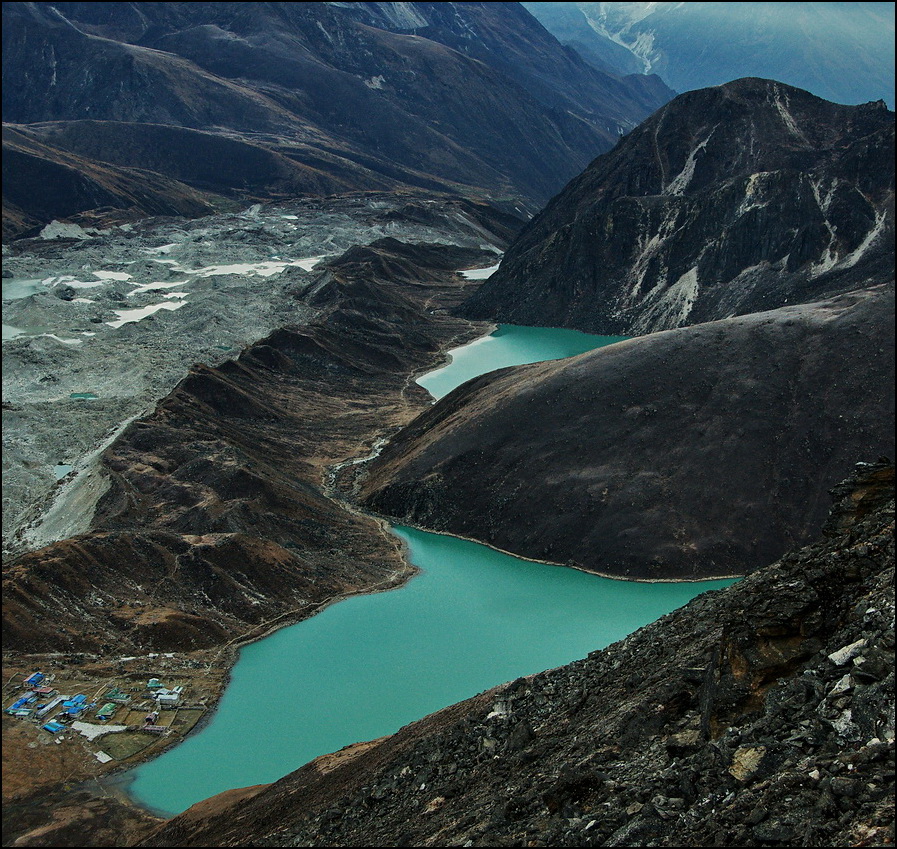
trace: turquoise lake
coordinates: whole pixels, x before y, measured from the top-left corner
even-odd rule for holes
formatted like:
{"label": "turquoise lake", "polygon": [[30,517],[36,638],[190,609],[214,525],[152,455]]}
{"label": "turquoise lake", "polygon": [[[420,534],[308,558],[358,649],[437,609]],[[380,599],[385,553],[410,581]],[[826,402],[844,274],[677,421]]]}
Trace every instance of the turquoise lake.
{"label": "turquoise lake", "polygon": [[620,336],[600,336],[583,333],[575,330],[507,325],[499,325],[495,332],[449,352],[452,358],[450,363],[417,379],[418,383],[438,399],[468,380],[481,374],[505,367],[574,356],[627,338]]}
{"label": "turquoise lake", "polygon": [[[423,571],[402,587],[388,592],[349,598],[243,649],[216,713],[204,728],[157,759],[135,769],[129,791],[139,803],[165,814],[179,813],[192,804],[224,790],[274,781],[318,756],[350,744],[390,734],[410,722],[498,684],[570,662],[623,637],[708,590],[727,586],[732,580],[653,584],[612,580],[561,567],[529,562],[466,540],[398,526],[393,529],[408,547],[410,560]],[[517,354],[501,353],[481,340],[456,351],[438,386],[419,380],[432,394],[443,394],[476,374],[501,366],[582,353],[584,340],[592,339],[592,349],[616,339],[562,331],[504,326],[492,337],[513,345]],[[465,375],[471,350],[491,353],[479,371]],[[537,357],[532,340],[541,337],[555,340],[548,353]]]}

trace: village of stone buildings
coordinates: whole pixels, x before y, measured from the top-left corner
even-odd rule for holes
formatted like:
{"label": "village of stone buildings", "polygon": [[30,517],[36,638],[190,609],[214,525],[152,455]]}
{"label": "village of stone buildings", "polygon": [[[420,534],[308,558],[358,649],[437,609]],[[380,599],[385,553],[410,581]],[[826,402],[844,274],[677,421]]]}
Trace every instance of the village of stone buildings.
{"label": "village of stone buildings", "polygon": [[100,765],[125,760],[148,748],[160,738],[184,735],[194,727],[205,710],[206,695],[191,702],[189,684],[152,677],[138,683],[126,679],[109,679],[91,689],[84,688],[84,682],[67,681],[63,676],[38,670],[23,678],[16,676],[9,680],[4,689],[4,698],[12,700],[4,709],[5,714],[33,726],[39,742],[61,744],[79,734]]}

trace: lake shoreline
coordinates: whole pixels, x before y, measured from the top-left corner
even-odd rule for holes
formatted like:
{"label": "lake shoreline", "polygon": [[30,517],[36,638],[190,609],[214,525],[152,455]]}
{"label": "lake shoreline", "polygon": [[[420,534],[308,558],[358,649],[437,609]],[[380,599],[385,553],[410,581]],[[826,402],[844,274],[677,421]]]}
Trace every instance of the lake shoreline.
{"label": "lake shoreline", "polygon": [[[409,579],[421,573],[421,565],[415,562],[413,555],[399,528],[394,527],[392,518],[360,509],[357,504],[346,498],[345,486],[340,486],[339,475],[340,470],[351,467],[355,472],[360,472],[366,463],[376,456],[386,441],[378,439],[366,454],[336,463],[324,476],[328,496],[337,500],[348,510],[362,514],[378,523],[395,541],[404,561],[408,567],[408,571],[401,575],[397,573],[385,580],[390,582],[390,589],[407,587]],[[421,532],[480,546],[484,549],[512,559],[517,564],[534,564],[561,567],[572,572],[610,581],[620,585],[695,585],[710,581],[729,580],[735,576],[724,576],[694,580],[633,580],[611,575],[604,575],[574,565],[524,557],[498,548],[482,541],[440,531],[433,531],[403,522],[404,527],[413,527]],[[273,627],[266,627],[263,633],[254,632],[234,642],[234,647],[245,647],[259,644],[264,636],[275,638],[284,631],[285,625],[314,620],[314,614],[322,612],[336,603],[351,598],[370,598],[382,594],[370,587],[332,597],[296,622],[284,622]],[[133,802],[147,810],[159,812],[160,807],[135,795]],[[456,338],[446,343],[442,352],[445,362],[450,356],[449,351],[457,351]],[[407,384],[435,371],[442,371],[447,367],[443,365],[409,377]],[[461,350],[489,338],[490,334],[480,335],[461,346]],[[335,744],[338,749],[340,745],[351,745],[360,741],[355,738],[348,738]],[[262,783],[255,776],[240,783],[248,786]],[[427,707],[427,713],[440,709],[453,701]],[[454,701],[468,697],[471,693],[458,693],[451,695]],[[387,728],[370,732],[378,737],[390,732]],[[582,651],[587,652],[599,647],[590,642]],[[532,328],[522,328],[518,331],[509,329],[504,332],[528,332]],[[329,750],[325,747],[323,751],[310,756],[312,759]],[[229,671],[228,686],[233,686],[233,678]],[[490,686],[499,686],[503,681],[492,681]],[[205,795],[213,795],[220,791],[212,789]],[[564,663],[564,659],[558,659],[552,666]],[[211,714],[203,726],[208,728]],[[421,718],[423,714],[414,716],[411,721]],[[467,336],[468,332],[461,332],[461,337]],[[616,638],[622,638],[626,634],[619,634]],[[295,763],[290,763],[291,768],[295,768]],[[537,669],[528,674],[536,674]],[[510,677],[518,677],[516,673]]]}

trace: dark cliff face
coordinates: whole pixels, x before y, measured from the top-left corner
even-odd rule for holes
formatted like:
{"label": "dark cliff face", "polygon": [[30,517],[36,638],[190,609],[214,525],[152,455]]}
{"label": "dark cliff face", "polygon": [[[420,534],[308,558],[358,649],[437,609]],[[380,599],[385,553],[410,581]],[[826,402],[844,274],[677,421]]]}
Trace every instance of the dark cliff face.
{"label": "dark cliff face", "polygon": [[837,105],[773,81],[746,79],[679,96],[593,163],[546,206],[511,246],[499,270],[463,309],[464,314],[523,324],[565,326],[611,334],[647,333],[810,300],[885,280],[894,262],[894,115],[880,103],[853,107]]}
{"label": "dark cliff face", "polygon": [[[328,179],[357,190],[412,186],[455,192],[488,193],[531,209],[542,204],[597,153],[610,147],[620,128],[629,129],[667,100],[671,91],[632,83],[594,70],[558,42],[516,3],[329,4],[325,3],[76,3],[15,3],[3,5],[3,120],[10,123],[73,122],[72,126],[47,130],[61,147],[102,162],[161,171],[196,187],[208,182],[202,163],[184,151],[175,176],[172,163],[141,144],[133,125],[148,124],[186,128],[229,136],[287,157],[306,175],[293,186],[301,193],[329,192]],[[283,173],[270,185],[259,176],[230,190],[277,192]],[[179,151],[184,137],[154,129],[158,142]],[[197,136],[190,141],[211,160],[218,152],[213,141]],[[97,121],[121,123],[104,134],[89,124]],[[246,157],[260,159],[258,152],[245,150]]]}
{"label": "dark cliff face", "polygon": [[826,491],[848,472],[856,455],[894,456],[894,288],[880,287],[813,304],[792,307],[640,337],[569,359],[502,370],[476,378],[446,396],[398,435],[370,466],[363,489],[367,504],[377,511],[426,527],[471,537],[523,556],[565,563],[616,576],[649,580],[745,574],[818,534],[827,509]]}
{"label": "dark cliff face", "polygon": [[894,465],[865,464],[835,492],[836,504],[823,541],[794,552],[727,589],[706,594],[624,640],[581,661],[499,687],[412,724],[390,737],[322,757],[275,783],[213,797],[168,822],[142,845],[160,846],[420,846],[424,845],[641,846],[889,845],[893,842],[894,718]]}

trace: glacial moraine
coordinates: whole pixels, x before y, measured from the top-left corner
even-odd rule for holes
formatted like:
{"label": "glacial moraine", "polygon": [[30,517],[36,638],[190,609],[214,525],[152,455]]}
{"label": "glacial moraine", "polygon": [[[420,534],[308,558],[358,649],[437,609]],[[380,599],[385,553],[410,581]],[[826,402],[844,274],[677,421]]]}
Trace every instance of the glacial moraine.
{"label": "glacial moraine", "polygon": [[[136,771],[129,791],[139,803],[164,814],[178,813],[198,801],[225,790],[272,781],[316,757],[357,742],[382,737],[434,711],[503,682],[565,664],[620,639],[707,590],[725,586],[732,581],[650,584],[613,580],[562,567],[525,560],[467,540],[399,526],[392,528],[421,572],[397,591],[347,598],[315,616],[243,648],[215,716],[203,730]],[[542,328],[502,326],[492,335],[451,351],[451,363],[418,379],[433,395],[443,395],[470,377],[473,363],[479,363],[479,373],[503,366],[576,354],[618,339]]]}

